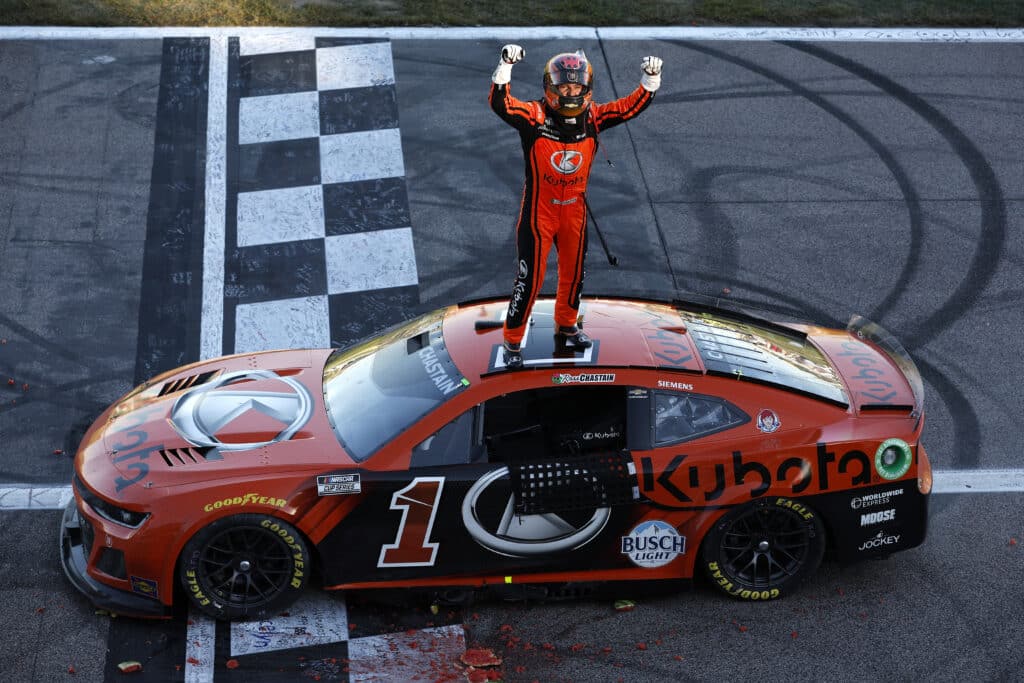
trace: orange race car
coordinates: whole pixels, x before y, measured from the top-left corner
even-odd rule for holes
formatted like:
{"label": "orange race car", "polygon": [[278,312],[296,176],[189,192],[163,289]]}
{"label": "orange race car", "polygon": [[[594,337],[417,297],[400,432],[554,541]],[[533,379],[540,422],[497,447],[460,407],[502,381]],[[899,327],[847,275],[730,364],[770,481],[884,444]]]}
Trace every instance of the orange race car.
{"label": "orange race car", "polygon": [[559,590],[567,585],[626,580],[687,580],[700,570],[730,596],[761,601],[785,595],[817,568],[828,545],[842,563],[916,547],[925,539],[931,470],[921,439],[923,383],[907,353],[882,329],[856,317],[846,331],[777,321],[704,302],[658,302],[594,297],[580,310],[593,347],[561,348],[554,335],[551,299],[537,302],[523,347],[524,369],[505,370],[501,346],[506,300],[473,302],[434,311],[349,348],[251,353],[196,363],[158,376],[115,402],[89,429],[75,457],[74,498],[62,518],[62,560],[69,579],[99,606],[127,615],[166,616],[180,593],[214,618],[255,618],[272,614],[292,602],[314,577],[328,589],[423,587],[441,597],[490,586]]}

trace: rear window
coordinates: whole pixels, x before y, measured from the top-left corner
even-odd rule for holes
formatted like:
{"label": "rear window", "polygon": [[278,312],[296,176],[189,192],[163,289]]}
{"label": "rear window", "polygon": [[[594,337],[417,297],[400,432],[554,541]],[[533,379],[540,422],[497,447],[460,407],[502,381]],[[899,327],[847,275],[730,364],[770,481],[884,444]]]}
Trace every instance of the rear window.
{"label": "rear window", "polygon": [[336,352],[329,359],[324,370],[324,397],[334,431],[340,443],[356,461],[363,461],[421,418],[465,388],[469,384],[458,371],[445,348],[441,328],[445,310],[428,314],[357,346]]}
{"label": "rear window", "polygon": [[777,328],[764,327],[711,314],[696,314],[680,311],[708,372],[771,384],[847,406],[848,400],[839,376],[822,352],[801,334]]}

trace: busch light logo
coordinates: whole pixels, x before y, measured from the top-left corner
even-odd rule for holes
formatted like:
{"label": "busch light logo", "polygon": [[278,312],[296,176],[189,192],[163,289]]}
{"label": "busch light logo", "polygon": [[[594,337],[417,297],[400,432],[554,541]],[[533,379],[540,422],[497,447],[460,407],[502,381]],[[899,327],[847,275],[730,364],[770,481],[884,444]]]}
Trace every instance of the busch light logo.
{"label": "busch light logo", "polygon": [[680,555],[685,554],[686,538],[678,533],[674,527],[660,520],[652,520],[640,524],[631,531],[629,535],[621,537],[621,552],[629,556],[630,560],[638,566],[646,568],[654,568],[664,566]]}

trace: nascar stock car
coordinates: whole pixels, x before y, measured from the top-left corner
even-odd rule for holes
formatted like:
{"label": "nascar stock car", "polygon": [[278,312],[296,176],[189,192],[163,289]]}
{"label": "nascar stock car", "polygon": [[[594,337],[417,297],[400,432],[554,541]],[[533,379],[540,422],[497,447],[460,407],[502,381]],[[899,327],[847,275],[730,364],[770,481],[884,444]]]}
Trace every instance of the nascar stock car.
{"label": "nascar stock car", "polygon": [[178,594],[217,619],[260,618],[285,608],[312,580],[327,589],[422,588],[437,595],[521,585],[554,590],[626,580],[688,580],[702,572],[726,594],[751,601],[779,598],[817,570],[827,546],[842,563],[916,547],[925,539],[931,467],[921,444],[923,384],[908,354],[878,326],[856,317],[846,330],[781,322],[710,303],[591,298],[580,311],[593,346],[567,349],[554,335],[551,299],[537,301],[523,347],[524,367],[505,369],[501,327],[506,300],[469,302],[432,312],[348,348],[259,352],[204,361],[162,374],[119,399],[89,428],[76,454],[72,499],[61,520],[61,557],[67,577],[98,605],[124,615],[168,616]]}

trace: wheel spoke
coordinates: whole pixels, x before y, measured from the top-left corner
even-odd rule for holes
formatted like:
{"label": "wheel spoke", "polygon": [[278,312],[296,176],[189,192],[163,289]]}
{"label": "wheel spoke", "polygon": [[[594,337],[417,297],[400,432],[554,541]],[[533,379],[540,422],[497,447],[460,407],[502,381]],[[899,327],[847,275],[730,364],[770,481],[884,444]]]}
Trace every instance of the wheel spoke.
{"label": "wheel spoke", "polygon": [[[277,597],[287,586],[292,570],[292,551],[277,536],[259,528],[243,527],[229,529],[212,538],[202,551],[199,561],[199,566],[209,591],[235,608],[247,608],[265,604]],[[249,563],[247,571],[239,571],[242,560]]]}
{"label": "wheel spoke", "polygon": [[773,586],[800,572],[804,565],[812,540],[806,524],[787,510],[766,505],[751,509],[735,518],[723,533],[718,546],[722,563],[734,579],[752,588],[765,588]]}

